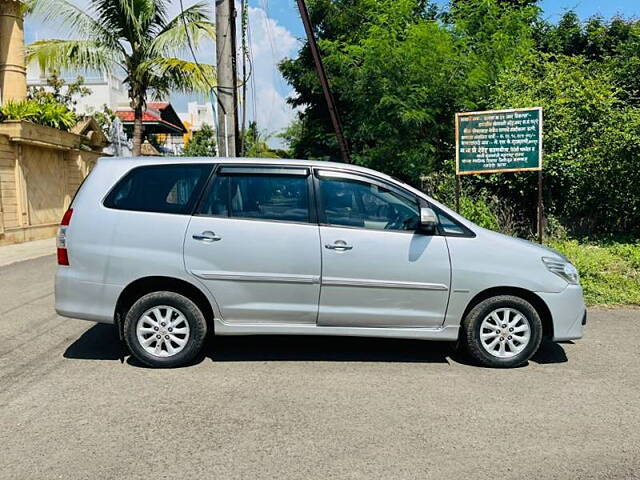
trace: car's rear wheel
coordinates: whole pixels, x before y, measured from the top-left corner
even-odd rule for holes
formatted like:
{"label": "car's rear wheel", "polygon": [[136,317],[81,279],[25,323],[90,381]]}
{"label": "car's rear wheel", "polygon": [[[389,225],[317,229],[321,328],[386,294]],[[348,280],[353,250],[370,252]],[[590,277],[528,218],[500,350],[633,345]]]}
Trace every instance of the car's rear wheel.
{"label": "car's rear wheel", "polygon": [[506,295],[489,298],[481,302],[472,309],[463,320],[461,338],[468,353],[473,360],[482,366],[507,368],[519,366],[527,362],[537,350],[540,344],[542,336],[542,323],[539,315],[535,309],[529,302],[519,297]]}
{"label": "car's rear wheel", "polygon": [[175,292],[161,291],[147,294],[134,303],[125,316],[124,331],[126,343],[135,358],[146,365],[154,367],[175,367],[187,364],[193,360],[202,350],[206,337],[207,327],[205,319],[201,311],[196,304],[186,297]]}

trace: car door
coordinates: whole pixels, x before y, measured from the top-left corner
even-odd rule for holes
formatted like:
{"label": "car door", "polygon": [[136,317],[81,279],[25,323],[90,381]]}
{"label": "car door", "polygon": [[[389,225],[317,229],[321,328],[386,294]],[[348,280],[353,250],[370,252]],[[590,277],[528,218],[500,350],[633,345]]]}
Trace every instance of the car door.
{"label": "car door", "polygon": [[419,203],[417,198],[409,192],[379,179],[330,169],[317,169],[315,174],[319,209],[322,252],[322,272],[318,325],[366,327],[437,327],[443,323],[449,295],[450,267],[448,248],[444,236],[419,234]]}
{"label": "car door", "polygon": [[315,324],[317,319],[320,271],[319,229],[315,215],[309,167],[264,167],[224,166],[217,169],[187,229],[184,247],[185,264],[188,271],[203,281],[216,299],[224,322],[236,324]]}

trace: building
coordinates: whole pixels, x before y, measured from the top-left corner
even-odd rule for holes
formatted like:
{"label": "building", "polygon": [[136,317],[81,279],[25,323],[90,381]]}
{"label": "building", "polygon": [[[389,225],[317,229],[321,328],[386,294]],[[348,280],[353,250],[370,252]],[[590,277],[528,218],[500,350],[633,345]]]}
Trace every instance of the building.
{"label": "building", "polygon": [[211,103],[199,104],[196,102],[189,102],[187,106],[188,110],[186,113],[182,112],[178,114],[187,129],[187,132],[184,136],[184,144],[186,145],[191,139],[193,132],[199,131],[204,125],[208,125],[215,129],[215,113]]}
{"label": "building", "polygon": [[186,113],[179,113],[178,115],[185,124],[188,123],[191,131],[197,131],[201,129],[203,125],[215,126],[214,111],[211,103],[199,104],[196,102],[189,102],[187,106],[188,110]]}
{"label": "building", "polygon": [[[161,148],[161,153],[179,154],[182,150],[184,146],[184,136],[187,132],[187,129],[171,104],[167,102],[148,102],[142,118],[145,138],[152,137]],[[134,112],[129,108],[116,110],[116,115],[120,120],[128,136],[132,136],[134,124]]]}
{"label": "building", "polygon": [[[128,92],[123,77],[112,72],[88,71],[84,72],[74,71],[64,71],[59,73],[59,77],[67,83],[74,83],[80,75],[84,80],[84,85],[92,92],[87,96],[77,99],[76,111],[80,114],[90,115],[96,112],[103,111],[105,105],[110,109],[114,111],[118,109],[129,105]],[[41,70],[40,66],[35,62],[31,62],[27,68],[27,85],[30,87],[47,87],[47,79],[49,75]]]}

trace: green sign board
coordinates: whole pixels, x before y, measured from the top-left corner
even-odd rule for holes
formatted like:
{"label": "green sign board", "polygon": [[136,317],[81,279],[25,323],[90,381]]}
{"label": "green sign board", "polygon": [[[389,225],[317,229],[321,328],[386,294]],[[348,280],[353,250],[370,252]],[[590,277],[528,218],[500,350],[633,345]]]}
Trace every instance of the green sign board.
{"label": "green sign board", "polygon": [[456,114],[456,174],[461,175],[468,174],[542,170],[542,108],[533,108],[493,111],[461,113]]}

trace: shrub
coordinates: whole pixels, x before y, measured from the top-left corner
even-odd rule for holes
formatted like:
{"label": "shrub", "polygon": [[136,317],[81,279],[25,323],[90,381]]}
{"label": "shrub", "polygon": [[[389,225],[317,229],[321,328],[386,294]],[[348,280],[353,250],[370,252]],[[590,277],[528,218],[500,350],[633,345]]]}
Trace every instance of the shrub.
{"label": "shrub", "polygon": [[587,303],[591,305],[597,304],[612,305],[640,305],[640,246],[636,243],[581,243],[576,240],[550,240],[549,245],[558,250],[568,257],[577,268],[581,277],[581,282]]}
{"label": "shrub", "polygon": [[[509,107],[541,106],[544,110],[544,192],[546,214],[555,216],[571,234],[594,236],[601,232],[619,234],[640,233],[640,198],[638,194],[640,153],[640,109],[623,103],[609,64],[589,63],[585,58],[541,54],[525,60],[517,67],[503,72],[494,94],[493,103],[496,108]],[[535,203],[531,201],[537,190],[536,176],[528,173],[505,175],[488,175],[476,180],[477,185],[527,208],[529,218],[534,218]]]}
{"label": "shrub", "polygon": [[35,100],[31,99],[30,100],[14,101],[8,101],[4,106],[0,107],[0,120],[22,120],[67,131],[73,127],[77,122],[76,114],[66,106],[58,102],[52,101],[39,102]]}
{"label": "shrub", "polygon": [[462,196],[460,199],[460,214],[480,226],[495,231],[501,231],[497,216],[493,212],[489,202],[484,198],[480,198],[474,199],[467,196]]}
{"label": "shrub", "polygon": [[[466,218],[483,227],[509,235],[516,235],[527,237],[532,235],[528,222],[521,217],[521,212],[508,200],[495,195],[491,195],[485,190],[464,186],[461,191],[460,204],[460,214]],[[435,172],[421,178],[421,189],[437,200],[455,209],[455,175],[439,172]]]}
{"label": "shrub", "polygon": [[200,130],[194,132],[191,138],[183,150],[181,155],[192,157],[207,157],[216,155],[216,133],[212,127],[207,124],[203,124]]}

